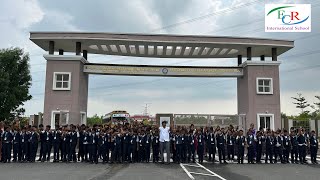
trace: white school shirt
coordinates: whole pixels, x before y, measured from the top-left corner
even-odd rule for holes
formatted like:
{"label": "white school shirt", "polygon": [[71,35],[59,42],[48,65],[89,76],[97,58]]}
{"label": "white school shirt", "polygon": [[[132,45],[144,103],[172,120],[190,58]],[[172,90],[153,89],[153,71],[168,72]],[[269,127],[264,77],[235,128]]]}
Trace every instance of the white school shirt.
{"label": "white school shirt", "polygon": [[160,137],[159,141],[162,142],[169,142],[170,140],[169,136],[169,132],[170,128],[169,127],[163,128],[164,127],[159,127],[160,133]]}

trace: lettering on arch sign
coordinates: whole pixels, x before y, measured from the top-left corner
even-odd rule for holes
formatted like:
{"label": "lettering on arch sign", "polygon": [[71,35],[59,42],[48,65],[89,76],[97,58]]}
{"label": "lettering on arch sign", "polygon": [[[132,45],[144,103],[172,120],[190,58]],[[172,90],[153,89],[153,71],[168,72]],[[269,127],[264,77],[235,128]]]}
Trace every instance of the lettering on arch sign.
{"label": "lettering on arch sign", "polygon": [[156,76],[179,77],[239,77],[243,75],[242,67],[213,67],[181,66],[160,66],[138,65],[133,65],[99,64],[85,64],[84,67],[84,72],[92,74],[120,75],[139,76]]}

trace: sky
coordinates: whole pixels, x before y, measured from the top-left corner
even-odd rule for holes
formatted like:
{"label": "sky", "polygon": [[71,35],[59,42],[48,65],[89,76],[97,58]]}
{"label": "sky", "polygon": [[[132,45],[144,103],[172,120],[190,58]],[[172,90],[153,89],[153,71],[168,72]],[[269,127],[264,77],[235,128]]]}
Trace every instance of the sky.
{"label": "sky", "polygon": [[[179,34],[225,36],[256,37],[295,40],[295,48],[280,56],[278,60],[282,62],[280,69],[281,111],[289,115],[294,115],[299,112],[292,103],[292,97],[301,92],[311,104],[316,101],[314,95],[320,95],[320,56],[319,44],[320,36],[320,2],[316,0],[211,0],[93,0],[2,0],[0,8],[0,48],[20,47],[30,54],[30,63],[32,78],[32,85],[30,92],[33,98],[25,103],[26,115],[35,114],[43,111],[44,102],[45,72],[46,62],[42,55],[47,53],[30,41],[29,36],[30,31],[66,31],[89,32],[140,33],[165,34]],[[144,112],[146,104],[148,104],[148,113],[152,114],[161,113],[186,113],[237,114],[237,104],[236,79],[226,78],[174,78],[89,75],[88,117],[95,114],[102,115],[114,110],[125,110],[132,114],[140,114]],[[312,5],[312,33],[264,33],[264,5],[268,3],[306,3]],[[169,65],[220,66],[236,65],[237,59],[178,59],[125,57],[88,54],[88,61],[95,63]]]}

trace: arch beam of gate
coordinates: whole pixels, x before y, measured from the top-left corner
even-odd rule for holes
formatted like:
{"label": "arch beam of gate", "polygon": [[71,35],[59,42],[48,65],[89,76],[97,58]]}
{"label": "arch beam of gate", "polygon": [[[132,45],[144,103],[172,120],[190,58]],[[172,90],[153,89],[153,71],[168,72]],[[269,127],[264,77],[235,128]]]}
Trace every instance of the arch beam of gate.
{"label": "arch beam of gate", "polygon": [[138,76],[153,76],[176,77],[239,77],[243,76],[243,71],[242,67],[210,67],[188,66],[169,66],[147,65],[130,65],[108,64],[97,64],[92,63],[84,65],[84,73],[95,74],[115,75]]}

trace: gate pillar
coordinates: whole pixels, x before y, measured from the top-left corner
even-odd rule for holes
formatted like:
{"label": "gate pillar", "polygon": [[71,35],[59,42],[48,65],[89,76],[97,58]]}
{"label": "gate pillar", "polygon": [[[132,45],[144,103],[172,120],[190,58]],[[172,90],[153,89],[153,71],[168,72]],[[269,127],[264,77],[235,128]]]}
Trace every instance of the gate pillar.
{"label": "gate pillar", "polygon": [[43,125],[51,125],[51,128],[55,128],[55,125],[72,124],[86,124],[87,109],[88,95],[88,74],[83,72],[84,64],[88,61],[80,55],[44,55],[44,57],[47,61],[46,68],[46,82],[45,86],[44,109],[44,114]]}
{"label": "gate pillar", "polygon": [[247,61],[239,65],[243,67],[243,76],[238,78],[237,79],[237,87],[238,109],[238,114],[246,114],[246,125],[243,127],[249,128],[251,123],[255,124],[255,129],[259,129],[261,127],[266,128],[270,128],[275,130],[282,127],[281,126],[280,94],[279,79],[279,68],[280,62],[276,61]]}

